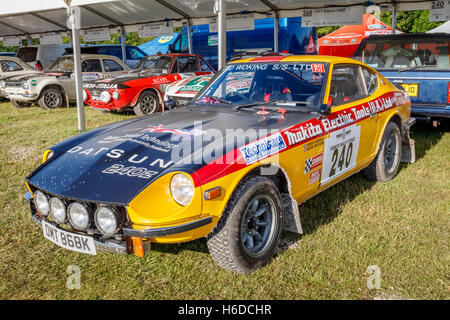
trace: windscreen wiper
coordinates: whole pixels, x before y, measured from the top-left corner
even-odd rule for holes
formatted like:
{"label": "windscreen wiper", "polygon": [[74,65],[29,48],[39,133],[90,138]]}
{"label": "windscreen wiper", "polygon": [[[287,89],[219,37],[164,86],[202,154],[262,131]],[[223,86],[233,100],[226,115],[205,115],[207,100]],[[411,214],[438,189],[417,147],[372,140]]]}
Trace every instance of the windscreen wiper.
{"label": "windscreen wiper", "polygon": [[398,70],[398,74],[399,74],[405,71],[411,71],[415,70],[419,68],[423,68],[436,67],[436,65],[423,65],[421,66],[416,66],[400,69]]}
{"label": "windscreen wiper", "polygon": [[[233,103],[229,101],[216,96],[204,95],[206,96],[202,96],[200,99],[208,98],[214,100],[215,100],[221,103],[226,104],[231,104],[229,105],[233,104]],[[197,99],[196,102],[200,100],[198,99]]]}
{"label": "windscreen wiper", "polygon": [[310,105],[310,102],[302,101],[297,101],[277,100],[272,101],[264,102],[258,102],[247,104],[235,106],[233,110],[238,111],[247,108],[257,107],[259,106],[264,107],[268,110],[277,110],[282,108],[288,111],[302,112],[306,112],[317,111],[312,108],[298,108],[297,105],[306,105],[304,106]]}

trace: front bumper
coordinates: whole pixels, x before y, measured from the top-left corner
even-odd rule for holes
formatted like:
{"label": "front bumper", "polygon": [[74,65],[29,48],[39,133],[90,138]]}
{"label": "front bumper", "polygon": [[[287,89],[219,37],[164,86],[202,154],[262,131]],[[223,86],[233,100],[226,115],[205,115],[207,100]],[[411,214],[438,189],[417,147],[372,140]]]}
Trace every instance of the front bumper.
{"label": "front bumper", "polygon": [[[94,237],[94,242],[96,249],[115,253],[124,254],[134,253],[137,255],[133,247],[136,238],[147,243],[150,243],[152,238],[162,237],[167,236],[184,233],[207,225],[213,222],[212,216],[201,219],[177,226],[158,228],[136,229],[129,225],[125,225],[122,229],[121,240],[110,238],[98,238]],[[26,192],[25,198],[30,208],[32,220],[41,227],[43,218],[39,216],[32,200],[31,192]],[[46,220],[46,222],[51,224],[55,227],[64,231],[73,232],[73,231],[65,229],[50,221]],[[82,232],[79,234],[90,236],[89,234]]]}
{"label": "front bumper", "polygon": [[33,93],[25,94],[27,93],[16,94],[18,93],[13,94],[9,94],[6,92],[4,93],[5,97],[11,100],[21,101],[25,101],[30,102],[34,101],[39,98],[39,94]]}

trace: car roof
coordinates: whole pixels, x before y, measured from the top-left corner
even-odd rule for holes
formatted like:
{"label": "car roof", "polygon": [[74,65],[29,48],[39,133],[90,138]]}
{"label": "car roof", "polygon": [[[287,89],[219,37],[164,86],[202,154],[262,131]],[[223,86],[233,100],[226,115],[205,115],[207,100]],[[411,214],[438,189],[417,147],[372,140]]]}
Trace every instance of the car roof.
{"label": "car roof", "polygon": [[[94,58],[98,59],[105,58],[110,59],[112,58],[116,60],[123,61],[115,56],[100,54],[81,54],[81,58],[86,59],[86,58],[90,58],[94,59]],[[73,57],[73,55],[71,54],[69,55],[64,55],[59,57]]]}
{"label": "car roof", "polygon": [[147,56],[147,57],[152,56],[169,56],[173,57],[186,56],[190,56],[201,57],[200,55],[194,54],[178,53],[166,53],[164,54],[155,54]]}

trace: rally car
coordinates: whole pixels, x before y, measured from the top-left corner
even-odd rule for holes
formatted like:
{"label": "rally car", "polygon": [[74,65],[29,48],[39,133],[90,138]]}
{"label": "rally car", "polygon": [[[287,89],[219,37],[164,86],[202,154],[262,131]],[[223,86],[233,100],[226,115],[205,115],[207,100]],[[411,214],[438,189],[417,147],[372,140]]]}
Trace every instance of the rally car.
{"label": "rally car", "polygon": [[106,111],[111,110],[117,111],[132,108],[137,116],[148,115],[164,109],[163,97],[166,86],[171,83],[184,78],[201,75],[212,74],[214,70],[201,56],[189,54],[166,54],[162,55],[152,55],[141,59],[137,66],[128,74],[114,78],[95,81],[91,81],[83,83],[85,103],[93,107],[101,109]]}
{"label": "rally car", "polygon": [[212,75],[208,75],[204,76],[200,76],[192,77],[176,81],[166,87],[164,98],[164,105],[170,109],[176,106],[184,106],[198,94],[209,81],[212,77]]}
{"label": "rally car", "polygon": [[[53,109],[66,106],[69,107],[69,101],[76,101],[76,90],[75,79],[73,74],[74,66],[72,55],[65,55],[56,59],[54,63],[43,73],[31,73],[8,78],[0,82],[0,88],[2,92],[14,105],[23,107],[38,103],[41,108],[46,109]],[[124,64],[121,60],[113,56],[89,54],[82,54],[81,57],[82,80],[95,79],[117,75],[129,70],[128,66]]]}
{"label": "rally car", "polygon": [[[368,179],[387,182],[396,175],[401,161],[414,162],[414,143],[409,137],[409,128],[415,121],[410,117],[411,105],[409,96],[367,65],[351,59],[322,56],[272,56],[236,61],[224,67],[187,107],[118,122],[80,134],[49,148],[43,155],[42,164],[26,178],[28,199],[33,219],[42,226],[44,237],[64,248],[94,255],[101,249],[143,256],[152,243],[177,243],[206,237],[209,250],[214,260],[219,266],[236,272],[249,273],[267,263],[276,251],[282,229],[302,233],[298,205],[320,192],[362,170]],[[245,79],[246,88],[235,84],[241,78]]]}

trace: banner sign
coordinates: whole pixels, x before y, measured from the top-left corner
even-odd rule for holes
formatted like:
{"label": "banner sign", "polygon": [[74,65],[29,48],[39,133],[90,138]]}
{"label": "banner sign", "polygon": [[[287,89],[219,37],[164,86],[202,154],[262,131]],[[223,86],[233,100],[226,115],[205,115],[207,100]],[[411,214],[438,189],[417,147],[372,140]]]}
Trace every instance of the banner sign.
{"label": "banner sign", "polygon": [[84,30],[82,32],[83,38],[85,42],[89,42],[100,41],[109,40],[111,39],[110,35],[110,31],[107,27],[105,28],[100,28],[96,29]]}
{"label": "banner sign", "polygon": [[138,32],[140,38],[150,37],[164,35],[169,35],[173,33],[173,26],[172,22],[157,22],[153,23],[149,23],[145,24],[139,26]]}
{"label": "banner sign", "polygon": [[48,34],[42,34],[39,36],[40,40],[40,44],[60,44],[63,42],[62,39],[62,35],[59,33],[52,33]]}
{"label": "banner sign", "polygon": [[22,45],[21,38],[16,36],[6,36],[4,37],[3,38],[3,44],[5,47],[14,46],[20,46]]}
{"label": "banner sign", "polygon": [[[254,30],[254,24],[255,16],[252,12],[251,14],[228,15],[226,17],[226,31]],[[209,32],[218,32],[218,28],[217,17],[213,17],[209,19]]]}
{"label": "banner sign", "polygon": [[446,21],[450,20],[450,1],[445,1],[441,0],[443,1],[431,1],[430,4],[429,22],[438,21]]}
{"label": "banner sign", "polygon": [[361,25],[363,17],[364,11],[364,6],[356,6],[354,7],[341,7],[314,9],[301,9],[302,23],[302,27],[317,27],[330,26],[353,25]]}

